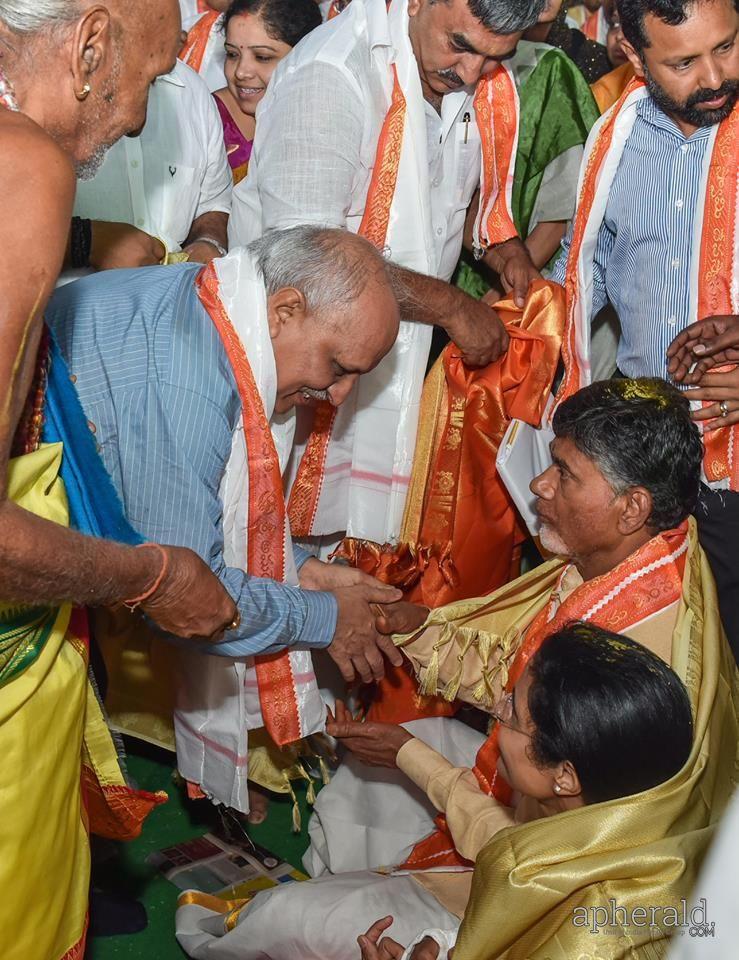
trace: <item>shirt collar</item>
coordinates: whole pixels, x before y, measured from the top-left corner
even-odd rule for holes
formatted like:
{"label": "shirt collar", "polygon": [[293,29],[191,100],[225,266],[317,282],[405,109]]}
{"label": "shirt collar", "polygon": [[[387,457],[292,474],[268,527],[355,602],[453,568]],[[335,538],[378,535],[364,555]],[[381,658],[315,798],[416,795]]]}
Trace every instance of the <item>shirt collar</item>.
{"label": "shirt collar", "polygon": [[171,72],[159,76],[156,80],[157,83],[161,82],[165,82],[184,89],[186,85],[182,74],[187,67],[178,60],[175,66]]}
{"label": "shirt collar", "polygon": [[637,102],[636,109],[638,114],[644,121],[677,137],[683,141],[697,141],[710,138],[712,126],[700,127],[687,138],[675,121],[660,108],[652,96],[647,96]]}

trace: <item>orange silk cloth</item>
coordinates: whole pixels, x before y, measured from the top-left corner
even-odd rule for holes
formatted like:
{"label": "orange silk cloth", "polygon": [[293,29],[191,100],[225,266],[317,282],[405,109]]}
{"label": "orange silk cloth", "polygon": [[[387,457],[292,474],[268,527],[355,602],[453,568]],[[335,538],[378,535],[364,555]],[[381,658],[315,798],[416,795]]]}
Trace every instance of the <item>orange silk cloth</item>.
{"label": "orange silk cloth", "polygon": [[[355,566],[404,590],[405,599],[432,607],[489,593],[511,579],[514,548],[526,537],[517,512],[496,470],[496,451],[509,424],[514,417],[538,426],[549,395],[558,362],[565,315],[564,291],[557,285],[537,280],[522,311],[508,299],[495,306],[510,336],[509,348],[500,360],[480,370],[465,367],[454,344],[450,344],[427,379],[422,402],[421,422],[403,532],[408,538],[395,547],[352,540],[345,541],[336,553]],[[368,714],[371,719],[400,723],[421,716],[450,714],[451,706],[440,698],[419,696],[415,680],[402,668],[388,673]]]}

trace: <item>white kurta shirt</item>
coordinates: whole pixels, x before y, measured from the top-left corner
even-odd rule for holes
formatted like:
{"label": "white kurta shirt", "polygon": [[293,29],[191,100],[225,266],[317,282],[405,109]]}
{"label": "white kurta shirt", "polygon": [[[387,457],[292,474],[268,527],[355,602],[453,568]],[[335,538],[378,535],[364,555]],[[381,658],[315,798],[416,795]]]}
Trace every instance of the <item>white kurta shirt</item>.
{"label": "white kurta shirt", "polygon": [[[354,0],[340,16],[314,29],[278,66],[257,112],[256,135],[247,178],[236,187],[228,237],[232,246],[248,243],[268,229],[311,223],[360,231],[382,129],[392,100],[394,67],[406,104],[397,183],[390,207],[385,253],[395,264],[449,281],[459,258],[467,209],[480,180],[481,148],[473,106],[474,88],[444,95],[439,114],[425,101],[409,35],[407,0],[395,0],[388,9],[384,0]],[[323,468],[323,478],[310,527],[310,534],[330,537],[345,530],[348,536],[385,543],[398,537],[410,478],[431,327],[403,321],[394,347],[372,372],[363,376],[337,414]],[[299,434],[288,478],[292,484],[302,452],[303,437]]]}
{"label": "white kurta shirt", "polygon": [[110,149],[103,164],[93,180],[78,182],[74,212],[76,216],[99,220],[129,223],[162,240],[170,252],[180,249],[197,217],[208,212],[230,212],[232,180],[223,141],[223,129],[217,109],[205,84],[193,70],[178,61],[171,73],[156,80],[150,93],[146,123],[139,137],[123,137]]}
{"label": "white kurta shirt", "polygon": [[[247,243],[269,228],[282,228],[302,223],[319,223],[359,231],[379,139],[389,105],[387,85],[388,66],[395,58],[384,0],[355,0],[341,16],[315,29],[279,64],[257,113],[258,122],[248,177],[236,187],[229,231],[231,245]],[[466,213],[480,178],[481,148],[472,105],[474,89],[465,89],[444,95],[440,115],[425,101],[431,212],[435,266],[431,273],[444,280],[450,279],[459,257]],[[360,3],[364,6],[368,29],[350,29],[351,8]],[[390,251],[393,261],[411,267],[396,251]]]}

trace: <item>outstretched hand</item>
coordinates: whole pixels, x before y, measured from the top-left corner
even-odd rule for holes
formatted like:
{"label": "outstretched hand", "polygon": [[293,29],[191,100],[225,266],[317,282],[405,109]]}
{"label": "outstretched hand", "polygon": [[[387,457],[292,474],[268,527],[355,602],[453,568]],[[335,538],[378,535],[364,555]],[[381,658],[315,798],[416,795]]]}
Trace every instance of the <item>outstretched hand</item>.
{"label": "outstretched hand", "polygon": [[370,583],[360,582],[352,586],[338,587],[332,590],[337,606],[337,620],[333,638],[327,651],[337,665],[345,681],[350,684],[358,678],[365,683],[382,680],[385,672],[385,659],[395,666],[402,664],[402,656],[389,637],[377,631],[372,607],[375,603],[392,602],[403,596],[400,590],[369,578]]}
{"label": "outstretched hand", "polygon": [[386,596],[395,598],[399,596],[397,589],[383,583],[368,573],[342,562],[328,562],[322,561],[315,557],[310,557],[301,566],[298,575],[301,588],[313,590],[330,591],[337,588],[361,585],[387,591]]}
{"label": "outstretched hand", "polygon": [[419,628],[424,624],[429,614],[429,608],[424,606],[404,601],[392,603],[372,604],[376,617],[376,628],[380,634],[386,635],[410,633]]}
{"label": "outstretched hand", "polygon": [[739,423],[739,365],[731,370],[705,373],[701,378],[696,388],[685,390],[684,395],[690,400],[705,402],[709,401],[709,405],[691,412],[691,418],[695,421],[703,421],[703,431],[707,432]]}
{"label": "outstretched hand", "polygon": [[509,336],[502,322],[495,311],[489,305],[463,294],[463,305],[446,323],[447,332],[457,347],[465,364],[470,367],[484,367],[500,358],[508,350]]}
{"label": "outstretched hand", "polygon": [[397,767],[397,756],[400,748],[414,737],[403,728],[396,724],[371,721],[365,722],[355,720],[346,706],[340,699],[335,702],[334,714],[329,709],[326,731],[329,735],[341,741],[343,745],[365,763],[369,765],[393,768]]}
{"label": "outstretched hand", "polygon": [[[358,937],[358,941],[361,951],[361,960],[400,960],[405,952],[405,948],[389,937],[381,936],[393,923],[393,916],[388,916],[376,921],[365,934]],[[437,960],[440,952],[439,944],[430,937],[426,936],[415,946],[410,956],[411,960]]]}
{"label": "outstretched hand", "polygon": [[232,623],[238,623],[238,608],[220,581],[209,568],[193,551],[183,547],[165,546],[168,562],[164,575],[154,594],[141,603],[140,609],[163,630],[178,636],[191,639],[205,639],[216,643]]}
{"label": "outstretched hand", "polygon": [[520,310],[524,308],[530,284],[536,280],[541,279],[541,275],[532,260],[528,248],[517,236],[491,249],[486,256],[486,260],[499,276],[506,292],[512,296],[515,304]]}
{"label": "outstretched hand", "polygon": [[673,378],[679,383],[687,385],[697,385],[708,370],[714,367],[730,363],[739,363],[739,316],[731,315],[720,315],[703,319],[692,324],[675,337],[667,350],[668,370]]}

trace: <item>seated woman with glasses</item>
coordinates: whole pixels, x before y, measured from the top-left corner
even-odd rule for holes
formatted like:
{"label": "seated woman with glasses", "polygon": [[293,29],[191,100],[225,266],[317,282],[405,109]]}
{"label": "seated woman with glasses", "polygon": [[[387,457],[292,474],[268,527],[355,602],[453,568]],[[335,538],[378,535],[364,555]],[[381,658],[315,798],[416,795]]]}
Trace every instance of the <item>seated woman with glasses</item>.
{"label": "seated woman with glasses", "polygon": [[[690,756],[693,733],[691,706],[685,687],[667,663],[636,642],[585,623],[574,623],[548,637],[492,713],[497,727],[497,772],[511,792],[504,804],[490,794],[491,783],[482,787],[477,770],[450,763],[448,744],[443,745],[445,756],[396,724],[354,721],[340,701],[327,728],[358,760],[377,767],[401,768],[411,778],[445,819],[459,858],[452,868],[443,857],[427,864],[406,864],[402,874],[366,870],[326,877],[258,894],[224,933],[222,947],[233,950],[236,941],[244,959],[289,956],[342,960],[361,930],[360,946],[366,958],[399,957],[420,930],[433,927],[452,932],[452,941],[469,900],[473,864],[484,847],[504,829],[641,793],[674,777]],[[373,791],[369,802],[382,803],[390,838],[398,812],[390,780],[386,792]],[[210,942],[207,957],[232,956]],[[392,921],[394,940],[378,941]],[[395,850],[397,864],[410,852]],[[247,950],[248,943],[259,944],[259,954]],[[532,854],[545,860],[548,852],[543,849]],[[617,804],[608,815],[619,818]],[[434,827],[429,815],[425,832]]]}

